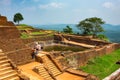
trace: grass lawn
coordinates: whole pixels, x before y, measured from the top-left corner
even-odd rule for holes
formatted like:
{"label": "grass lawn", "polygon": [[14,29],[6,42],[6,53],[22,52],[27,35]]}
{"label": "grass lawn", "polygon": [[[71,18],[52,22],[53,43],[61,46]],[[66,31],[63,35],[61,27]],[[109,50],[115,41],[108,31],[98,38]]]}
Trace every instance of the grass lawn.
{"label": "grass lawn", "polygon": [[45,32],[33,32],[29,34],[34,35],[47,34]]}
{"label": "grass lawn", "polygon": [[119,60],[120,60],[120,49],[119,49],[115,51],[110,54],[102,56],[103,57],[97,57],[93,59],[89,60],[88,64],[85,66],[79,68],[86,72],[93,74],[99,77],[101,80],[112,73],[113,72],[117,70],[119,67],[120,69],[120,66],[115,63]]}

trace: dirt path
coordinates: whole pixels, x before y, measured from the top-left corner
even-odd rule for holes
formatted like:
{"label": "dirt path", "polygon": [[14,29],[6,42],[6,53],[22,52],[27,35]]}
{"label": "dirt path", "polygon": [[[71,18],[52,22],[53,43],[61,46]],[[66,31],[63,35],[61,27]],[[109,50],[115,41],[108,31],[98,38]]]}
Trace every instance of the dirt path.
{"label": "dirt path", "polygon": [[76,45],[85,47],[90,48],[94,48],[96,46],[86,44],[74,42],[73,41],[69,41],[65,39],[63,42]]}
{"label": "dirt path", "polygon": [[57,80],[85,80],[85,78],[75,75],[65,72],[64,73],[56,77]]}
{"label": "dirt path", "polygon": [[42,77],[32,70],[35,66],[40,65],[40,63],[36,62],[32,62],[24,65],[19,66],[18,68],[22,70],[22,73],[31,78],[29,79],[31,80],[44,80]]}

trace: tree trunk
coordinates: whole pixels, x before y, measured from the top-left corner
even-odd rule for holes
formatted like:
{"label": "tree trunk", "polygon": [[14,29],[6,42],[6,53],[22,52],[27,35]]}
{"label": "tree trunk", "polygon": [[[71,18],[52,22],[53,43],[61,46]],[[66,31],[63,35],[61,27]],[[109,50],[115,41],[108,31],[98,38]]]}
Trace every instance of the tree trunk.
{"label": "tree trunk", "polygon": [[18,20],[18,24],[19,26],[19,22]]}

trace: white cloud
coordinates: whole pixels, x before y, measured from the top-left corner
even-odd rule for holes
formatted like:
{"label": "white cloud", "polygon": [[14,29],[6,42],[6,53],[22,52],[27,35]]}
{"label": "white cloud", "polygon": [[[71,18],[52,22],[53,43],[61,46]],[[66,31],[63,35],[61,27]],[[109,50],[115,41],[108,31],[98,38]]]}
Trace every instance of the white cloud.
{"label": "white cloud", "polygon": [[105,2],[104,4],[103,2],[103,7],[108,8],[114,8],[114,4],[111,2]]}
{"label": "white cloud", "polygon": [[0,5],[6,5],[4,6],[11,5],[11,0],[0,0]]}
{"label": "white cloud", "polygon": [[41,9],[54,8],[62,8],[63,6],[63,4],[61,3],[57,3],[53,2],[48,4],[43,5],[39,5],[40,10]]}

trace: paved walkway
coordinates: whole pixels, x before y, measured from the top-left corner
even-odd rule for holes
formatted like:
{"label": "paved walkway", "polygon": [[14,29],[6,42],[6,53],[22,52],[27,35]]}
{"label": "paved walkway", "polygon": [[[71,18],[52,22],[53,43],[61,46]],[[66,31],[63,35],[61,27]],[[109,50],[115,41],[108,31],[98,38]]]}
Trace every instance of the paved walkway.
{"label": "paved walkway", "polygon": [[120,68],[114,72],[110,75],[103,79],[104,80],[109,80],[113,77],[117,76],[120,72]]}
{"label": "paved walkway", "polygon": [[85,80],[85,78],[75,75],[65,72],[64,73],[56,77],[57,80]]}
{"label": "paved walkway", "polygon": [[97,46],[85,44],[84,43],[80,43],[72,41],[70,41],[65,38],[61,35],[58,35],[61,37],[62,41],[62,42],[72,44],[85,47],[88,48],[95,48]]}
{"label": "paved walkway", "polygon": [[32,70],[34,67],[40,65],[40,63],[36,62],[33,62],[23,65],[17,67],[21,70],[22,70],[22,73],[31,78],[29,79],[31,80],[44,80],[42,77]]}
{"label": "paved walkway", "polygon": [[95,48],[95,46],[82,43],[75,42],[73,41],[69,41],[65,39],[64,40],[63,42],[76,45],[85,47],[90,48]]}

